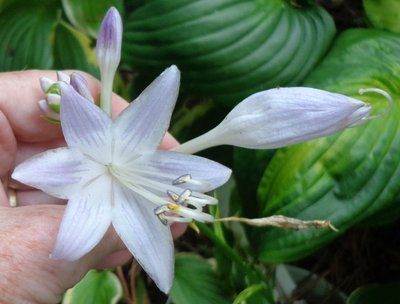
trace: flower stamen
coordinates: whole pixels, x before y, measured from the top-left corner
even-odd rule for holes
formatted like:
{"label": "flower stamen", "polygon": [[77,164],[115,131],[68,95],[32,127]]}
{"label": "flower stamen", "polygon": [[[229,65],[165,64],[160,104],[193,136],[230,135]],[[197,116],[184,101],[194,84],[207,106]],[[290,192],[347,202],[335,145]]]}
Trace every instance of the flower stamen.
{"label": "flower stamen", "polygon": [[186,189],[181,193],[183,194],[179,195],[172,191],[168,190],[167,191],[168,196],[175,202],[180,205],[184,204],[186,200],[188,200],[191,195],[192,195],[192,191],[188,189]]}
{"label": "flower stamen", "polygon": [[189,174],[184,174],[176,179],[171,183],[174,185],[180,185],[184,183],[195,185],[202,187],[208,187],[210,186],[208,183],[193,179],[191,175]]}
{"label": "flower stamen", "polygon": [[363,121],[367,121],[375,119],[383,116],[389,113],[393,110],[394,106],[394,101],[391,95],[385,91],[381,89],[375,88],[367,88],[365,89],[359,89],[359,94],[362,95],[365,93],[373,92],[381,95],[385,98],[386,98],[389,104],[388,108],[387,108],[383,111],[382,112],[375,115],[368,116],[364,118],[363,119],[361,122]]}

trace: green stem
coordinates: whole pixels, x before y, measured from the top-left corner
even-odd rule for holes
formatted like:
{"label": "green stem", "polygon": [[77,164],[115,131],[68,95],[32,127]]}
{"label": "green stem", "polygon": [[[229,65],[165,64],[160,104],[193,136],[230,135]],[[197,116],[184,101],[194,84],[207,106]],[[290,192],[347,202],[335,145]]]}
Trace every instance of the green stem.
{"label": "green stem", "polygon": [[106,77],[103,78],[105,79],[101,79],[101,89],[100,102],[100,106],[111,118],[112,113],[111,108],[112,95],[113,81],[113,77],[110,79],[106,79]]}
{"label": "green stem", "polygon": [[[197,222],[196,225],[202,233],[208,237],[223,254],[237,265],[243,272],[247,274],[250,282],[253,283],[257,283],[265,281],[262,274],[256,269],[252,267],[244,262],[242,257],[237,254],[233,249],[216,235],[213,230],[203,223]],[[274,303],[273,291],[267,282],[265,286],[264,292],[265,296],[269,303]]]}
{"label": "green stem", "polygon": [[246,273],[252,276],[254,276],[254,270],[246,264],[243,261],[243,260],[232,248],[222,241],[216,236],[212,229],[210,229],[207,225],[198,222],[196,224],[200,231],[210,239],[229,259],[236,263],[239,268]]}

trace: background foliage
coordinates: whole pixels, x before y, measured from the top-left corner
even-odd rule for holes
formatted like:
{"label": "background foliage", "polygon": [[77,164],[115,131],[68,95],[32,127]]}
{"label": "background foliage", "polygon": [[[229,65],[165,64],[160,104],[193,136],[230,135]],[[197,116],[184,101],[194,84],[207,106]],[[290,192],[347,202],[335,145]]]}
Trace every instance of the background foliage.
{"label": "background foliage", "polygon": [[[395,109],[388,115],[333,136],[273,151],[252,151],[222,147],[201,153],[234,168],[234,179],[216,193],[220,201],[219,210],[212,210],[216,217],[231,215],[257,217],[280,214],[307,220],[318,219],[329,220],[340,230],[339,234],[329,230],[290,231],[274,228],[256,229],[234,224],[198,225],[200,236],[191,231],[176,245],[182,253],[177,255],[175,281],[169,300],[174,303],[291,303],[296,299],[304,299],[309,303],[371,303],[382,294],[389,295],[398,287],[395,283],[362,287],[349,296],[359,285],[355,282],[346,286],[328,283],[313,272],[313,263],[333,246],[345,246],[351,234],[385,228],[385,233],[398,230],[400,182],[400,139],[398,98],[400,91],[400,6],[397,0],[333,1],[290,0],[153,0],[149,1],[97,0],[84,1],[66,0],[25,1],[3,0],[0,4],[0,71],[34,69],[79,69],[98,76],[93,47],[99,25],[107,8],[116,6],[123,16],[124,24],[123,52],[120,73],[115,90],[131,101],[154,77],[171,64],[177,64],[182,73],[182,90],[171,126],[171,132],[182,142],[215,126],[233,106],[254,92],[281,86],[308,86],[346,94],[370,103],[377,114],[389,106],[381,96],[371,93],[362,96],[357,93],[360,88],[376,87],[385,90],[395,98]],[[119,299],[128,303],[165,303],[134,263],[118,270],[118,278],[111,272],[91,273],[66,295],[64,302],[116,303]],[[394,251],[394,269],[385,273],[386,283],[399,272],[398,252]],[[301,281],[319,281],[301,293]],[[359,283],[367,285],[375,282],[372,276]],[[297,261],[297,267],[282,264]],[[359,260],[352,265],[356,268],[363,263]],[[380,268],[380,258],[372,257]],[[386,304],[395,298],[387,296]],[[335,261],[337,268],[344,261]],[[341,242],[330,245],[336,238]],[[123,288],[128,282],[131,288]]]}

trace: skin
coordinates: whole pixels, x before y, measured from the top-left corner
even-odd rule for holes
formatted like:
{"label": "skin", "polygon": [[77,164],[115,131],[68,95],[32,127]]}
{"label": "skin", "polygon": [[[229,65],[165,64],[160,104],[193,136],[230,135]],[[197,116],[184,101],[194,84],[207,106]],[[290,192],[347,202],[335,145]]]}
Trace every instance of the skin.
{"label": "skin", "polygon": [[[128,261],[131,257],[111,226],[100,243],[89,253],[79,260],[72,262],[48,259],[53,248],[65,206],[65,201],[51,197],[37,190],[29,188],[10,179],[10,175],[15,166],[29,157],[46,150],[65,145],[60,127],[49,123],[42,119],[37,103],[44,95],[39,84],[39,78],[45,76],[56,81],[56,74],[52,71],[31,71],[0,73],[0,176],[3,187],[0,187],[0,269],[1,276],[0,285],[0,303],[58,303],[66,289],[76,284],[90,269],[97,268],[115,267]],[[100,90],[99,82],[89,75],[82,73],[88,81],[93,96],[97,101]],[[113,117],[117,115],[127,106],[127,102],[117,96],[113,96]],[[7,195],[8,187],[16,189],[18,208],[10,208]],[[167,133],[159,148],[168,150],[177,145],[176,140]],[[175,239],[185,231],[185,225],[171,224],[171,230]]]}

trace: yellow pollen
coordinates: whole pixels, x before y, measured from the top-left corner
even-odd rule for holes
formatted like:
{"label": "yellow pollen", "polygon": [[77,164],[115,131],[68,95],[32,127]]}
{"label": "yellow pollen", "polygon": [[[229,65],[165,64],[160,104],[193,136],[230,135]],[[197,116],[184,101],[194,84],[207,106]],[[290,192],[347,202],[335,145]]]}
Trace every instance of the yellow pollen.
{"label": "yellow pollen", "polygon": [[179,211],[180,207],[179,205],[172,204],[168,204],[168,207],[170,210]]}

